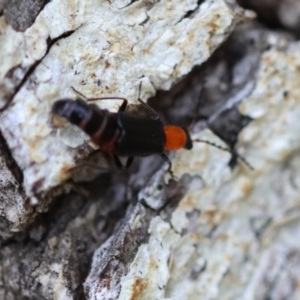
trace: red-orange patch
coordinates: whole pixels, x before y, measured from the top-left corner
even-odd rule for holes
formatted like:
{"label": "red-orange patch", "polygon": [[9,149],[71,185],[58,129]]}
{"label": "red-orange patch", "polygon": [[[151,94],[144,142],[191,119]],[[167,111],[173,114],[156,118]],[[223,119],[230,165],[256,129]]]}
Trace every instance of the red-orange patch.
{"label": "red-orange patch", "polygon": [[165,149],[166,150],[177,150],[182,148],[185,146],[187,139],[185,131],[181,128],[176,126],[164,126],[166,138]]}

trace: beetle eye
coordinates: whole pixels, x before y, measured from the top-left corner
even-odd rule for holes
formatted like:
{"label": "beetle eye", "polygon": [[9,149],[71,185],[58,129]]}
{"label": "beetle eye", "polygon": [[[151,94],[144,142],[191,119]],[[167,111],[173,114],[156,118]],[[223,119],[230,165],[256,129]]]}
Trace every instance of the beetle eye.
{"label": "beetle eye", "polygon": [[73,124],[78,125],[79,125],[81,121],[85,118],[87,110],[88,110],[88,106],[84,101],[80,100],[72,101],[74,100],[68,99],[61,99],[63,100],[59,100],[54,103],[52,108],[52,112],[66,119]]}
{"label": "beetle eye", "polygon": [[86,107],[81,105],[82,104],[78,104],[74,105],[72,110],[71,111],[69,118],[68,118],[71,123],[75,124],[79,124],[85,116],[86,114]]}
{"label": "beetle eye", "polygon": [[62,117],[64,117],[66,112],[68,109],[69,104],[70,100],[59,100],[55,102],[52,107],[52,113],[54,113]]}

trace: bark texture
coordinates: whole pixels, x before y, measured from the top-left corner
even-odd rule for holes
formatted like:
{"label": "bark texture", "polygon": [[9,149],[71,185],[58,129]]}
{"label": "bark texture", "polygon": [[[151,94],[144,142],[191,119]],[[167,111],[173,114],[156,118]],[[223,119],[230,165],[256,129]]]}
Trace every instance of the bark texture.
{"label": "bark texture", "polygon": [[[283,21],[278,24],[291,32],[276,31],[249,19],[254,14],[242,10],[234,1],[126,1],[24,1],[0,1],[1,56],[0,79],[1,94],[0,135],[0,229],[0,299],[146,299],[300,299],[297,284],[300,278],[299,265],[300,200],[299,149],[300,110],[299,101],[300,45],[293,34],[297,24],[286,25]],[[88,97],[107,96],[122,96],[128,98],[131,112],[143,115],[143,110],[135,104],[141,82],[141,99],[146,100],[157,92],[148,102],[160,115],[163,122],[188,127],[194,140],[206,140],[226,148],[227,152],[207,144],[195,142],[192,151],[182,150],[170,155],[175,179],[167,173],[167,166],[159,157],[137,158],[131,169],[125,172],[114,171],[110,158],[99,152],[92,153],[96,148],[82,132],[50,113],[52,103],[58,99],[78,97],[70,87],[74,87]],[[268,5],[282,21],[292,11],[280,9],[277,1],[259,3],[239,0],[242,5],[263,9]],[[119,106],[112,101],[104,106],[113,111]],[[280,7],[290,7],[291,1],[281,1]],[[267,19],[259,12],[261,20]]]}

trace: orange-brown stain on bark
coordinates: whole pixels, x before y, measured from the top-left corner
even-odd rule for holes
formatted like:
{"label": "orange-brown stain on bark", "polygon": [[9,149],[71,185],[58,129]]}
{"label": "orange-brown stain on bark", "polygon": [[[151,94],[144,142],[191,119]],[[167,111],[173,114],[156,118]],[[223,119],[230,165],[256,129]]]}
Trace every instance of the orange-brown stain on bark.
{"label": "orange-brown stain on bark", "polygon": [[147,287],[148,284],[141,278],[137,278],[134,284],[133,285],[133,289],[132,294],[130,300],[137,300],[141,299],[141,296],[143,292]]}

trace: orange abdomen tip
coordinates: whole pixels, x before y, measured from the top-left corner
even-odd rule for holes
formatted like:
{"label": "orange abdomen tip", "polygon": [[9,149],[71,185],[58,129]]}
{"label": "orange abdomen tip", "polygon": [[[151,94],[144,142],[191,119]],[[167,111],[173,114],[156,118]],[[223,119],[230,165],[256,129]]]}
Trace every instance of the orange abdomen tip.
{"label": "orange abdomen tip", "polygon": [[175,126],[164,126],[166,140],[164,148],[166,150],[177,150],[182,148],[186,145],[187,139],[186,133],[185,132],[182,128]]}

